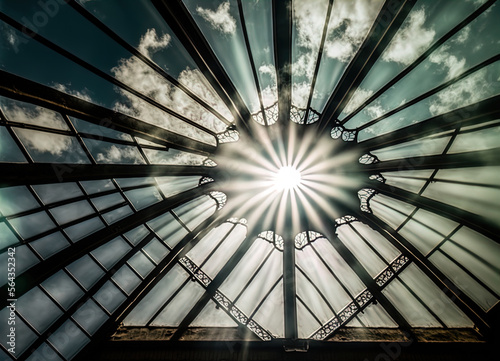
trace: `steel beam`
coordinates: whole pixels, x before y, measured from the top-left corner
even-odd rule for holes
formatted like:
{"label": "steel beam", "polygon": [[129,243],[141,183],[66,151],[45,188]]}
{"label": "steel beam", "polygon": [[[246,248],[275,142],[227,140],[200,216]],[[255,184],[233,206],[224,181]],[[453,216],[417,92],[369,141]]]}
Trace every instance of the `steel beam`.
{"label": "steel beam", "polygon": [[283,125],[287,125],[290,121],[291,95],[291,72],[292,60],[291,56],[292,40],[292,0],[273,0],[272,4],[273,18],[273,29],[274,47],[277,77],[278,101],[278,121]]}
{"label": "steel beam", "polygon": [[359,142],[357,146],[366,151],[371,151],[410,141],[441,132],[449,131],[464,127],[486,123],[500,118],[500,109],[497,104],[500,104],[500,94],[474,104],[470,105],[433,117],[421,122],[363,141]]}
{"label": "steel beam", "polygon": [[42,163],[25,164],[11,163],[1,163],[0,168],[3,174],[0,183],[0,187],[4,187],[20,185],[29,185],[79,181],[114,178],[150,177],[173,176],[204,176],[208,175],[208,167],[200,166],[155,165],[149,165],[99,164],[95,165],[89,164]]}
{"label": "steel beam", "polygon": [[416,194],[402,189],[384,184],[377,181],[372,181],[370,187],[380,193],[415,206],[431,212],[445,217],[458,223],[466,226],[484,235],[497,243],[500,243],[500,226],[492,221],[481,216],[459,208],[422,196]]}
{"label": "steel beam", "polygon": [[[196,198],[206,193],[213,188],[213,183],[208,183],[195,188],[181,193],[139,211],[96,232],[86,237],[45,260],[32,267],[29,271],[19,275],[16,279],[16,296],[19,298],[28,291],[42,282],[56,272],[74,261],[116,237],[180,205]],[[7,294],[7,284],[1,287],[0,292]]]}
{"label": "steel beam", "polygon": [[321,131],[334,122],[348,103],[357,88],[382,53],[391,41],[406,17],[415,4],[416,0],[387,0],[384,4],[366,38],[354,57],[349,64],[332,94],[318,122],[318,126]]}
{"label": "steel beam", "polygon": [[207,155],[215,153],[217,147],[188,138],[165,129],[145,122],[136,118],[120,113],[84,100],[19,76],[0,70],[0,95],[17,100],[30,103],[90,122],[94,124],[136,136],[155,143],[185,151]]}
{"label": "steel beam", "polygon": [[181,0],[152,0],[153,4],[188,52],[201,71],[238,121],[239,124],[243,125],[242,129],[250,133],[249,123],[251,116],[247,107],[216,55],[213,51],[187,9]]}
{"label": "steel beam", "polygon": [[486,314],[480,307],[461,291],[431,262],[407,240],[387,224],[373,215],[367,214],[362,212],[358,212],[357,216],[359,220],[366,224],[383,236],[383,237],[421,269],[432,282],[443,291],[446,296],[460,308],[475,324],[484,336],[488,335],[490,327],[485,321],[487,318]]}

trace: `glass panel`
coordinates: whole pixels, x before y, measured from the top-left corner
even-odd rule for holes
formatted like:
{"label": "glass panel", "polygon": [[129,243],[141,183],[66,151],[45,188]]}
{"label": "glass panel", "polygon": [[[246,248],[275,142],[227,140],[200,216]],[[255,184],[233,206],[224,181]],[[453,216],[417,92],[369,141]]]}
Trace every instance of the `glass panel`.
{"label": "glass panel", "polygon": [[452,242],[448,242],[442,247],[442,251],[451,256],[488,286],[499,295],[500,293],[500,268],[498,265],[498,259],[500,259],[500,245],[488,238],[466,227],[463,227],[450,238]]}
{"label": "glass panel", "polygon": [[120,237],[118,237],[104,244],[98,248],[92,251],[91,253],[107,270],[111,269],[116,262],[131,249],[130,245],[126,242]]}
{"label": "glass panel", "polygon": [[350,251],[351,251],[361,264],[371,276],[373,278],[381,272],[387,265],[373,250],[369,248],[367,244],[353,231],[349,225],[342,225],[335,230],[338,237]]}
{"label": "glass panel", "polygon": [[177,263],[158,283],[130,313],[125,318],[123,322],[125,326],[134,326],[132,325],[144,326],[150,319],[160,308],[173,294],[189,276]]}
{"label": "glass panel", "polygon": [[3,248],[10,246],[16,243],[18,243],[18,239],[17,238],[4,222],[0,222],[0,249]]}
{"label": "glass panel", "polygon": [[115,188],[114,184],[109,180],[94,180],[90,181],[80,181],[80,183],[85,190],[88,194],[93,194],[111,190]]}
{"label": "glass panel", "polygon": [[188,282],[167,306],[150,325],[155,326],[178,326],[183,319],[195,304],[205,291],[206,290],[196,282]]}
{"label": "glass panel", "polygon": [[154,266],[154,265],[143,253],[139,252],[137,252],[134,256],[133,255],[127,263],[131,266],[144,278],[153,270]]}
{"label": "glass panel", "polygon": [[384,161],[403,158],[409,158],[419,156],[424,156],[442,154],[445,148],[452,137],[434,137],[422,138],[417,140],[396,145],[378,150],[372,150],[371,153],[376,156],[380,161]]}
{"label": "glass panel", "polygon": [[470,105],[498,94],[500,91],[500,82],[497,81],[497,75],[500,71],[500,62],[498,61],[477,71],[429,97],[398,112],[365,129],[361,130],[358,135],[358,140],[361,141],[383,134],[417,123],[429,118],[446,113],[450,111]]}
{"label": "glass panel", "polygon": [[401,282],[399,279],[394,279],[381,291],[397,309],[412,327],[442,327],[440,324],[431,314],[408,290]]}
{"label": "glass panel", "polygon": [[117,209],[104,214],[103,213],[103,217],[108,224],[111,224],[128,216],[132,214],[133,214],[133,212],[131,208],[127,205]]}
{"label": "glass panel", "polygon": [[14,131],[28,152],[35,162],[50,163],[90,163],[86,155],[75,137],[68,136],[33,130],[16,128]]}
{"label": "glass panel", "polygon": [[108,164],[145,164],[145,161],[138,150],[137,147],[133,146],[117,144],[93,139],[84,139],[85,144],[91,153],[97,163]]}
{"label": "glass panel", "polygon": [[107,281],[94,296],[94,299],[100,304],[111,314],[119,307],[126,298],[126,297],[111,281]]}
{"label": "glass panel", "polygon": [[67,310],[71,306],[83,295],[83,291],[81,289],[65,272],[61,270],[42,283],[42,287],[56,300],[57,300],[62,307]]}
{"label": "glass panel", "polygon": [[177,150],[172,148],[167,151],[162,151],[151,149],[143,149],[146,156],[151,164],[178,165],[202,165],[206,157],[202,155],[194,154]]}
{"label": "glass panel", "polygon": [[[304,276],[302,272],[296,269],[296,285],[297,295],[309,308],[320,321],[324,324],[335,315],[333,313],[330,309],[319,293],[310,281]],[[298,299],[297,301],[297,312],[309,314],[308,312]],[[303,317],[308,317],[304,321],[313,316],[303,315]],[[322,325],[314,325],[315,329]],[[299,327],[306,327],[307,323]],[[315,330],[312,330],[308,333],[310,334]],[[302,309],[302,312],[299,308],[299,304]]]}
{"label": "glass panel", "polygon": [[143,188],[126,191],[125,195],[132,204],[136,210],[139,210],[163,200],[157,188],[155,187],[146,187],[148,188]]}
{"label": "glass panel", "polygon": [[143,248],[144,252],[152,258],[155,262],[157,264],[169,253],[168,249],[163,245],[155,238],[150,242]]}
{"label": "glass panel", "polygon": [[108,318],[104,311],[92,300],[90,298],[86,303],[79,308],[72,317],[75,321],[85,329],[89,334],[93,335],[99,328]]}
{"label": "glass panel", "polygon": [[247,315],[251,314],[258,304],[271,289],[274,283],[281,277],[283,270],[283,260],[282,253],[275,250],[267,261],[257,275],[243,292],[241,296],[236,303],[237,307]]}
{"label": "glass panel", "polygon": [[125,291],[128,295],[141,283],[141,279],[126,265],[124,265],[111,277],[121,289]]}
{"label": "glass panel", "polygon": [[297,314],[298,334],[300,338],[308,338],[316,330],[320,328],[323,325],[317,322],[317,321],[300,301],[297,300]]}
{"label": "glass panel", "polygon": [[15,252],[16,268],[15,273],[20,274],[26,271],[33,266],[39,262],[39,259],[35,255],[28,247],[27,245],[23,245],[15,248],[16,254]]}
{"label": "glass panel", "polygon": [[475,131],[474,132],[460,133],[458,135],[452,144],[448,152],[450,154],[463,152],[484,150],[498,147],[498,141],[500,134],[500,126],[497,126]]}
{"label": "glass panel", "polygon": [[45,211],[40,212],[17,218],[11,219],[9,221],[10,223],[23,238],[26,239],[34,236],[38,234],[49,230],[54,228],[56,226],[54,224],[46,213]]}
{"label": "glass panel", "polygon": [[486,312],[499,301],[497,298],[479,284],[470,276],[458,266],[440,252],[440,251],[433,253],[429,258],[430,261],[435,264],[437,268],[443,272],[451,281],[455,285],[472,299],[476,303],[482,307]]}
{"label": "glass panel", "polygon": [[104,271],[87,255],[86,255],[81,258],[67,266],[66,268],[80,283],[83,286],[88,290],[104,275]]}
{"label": "glass panel", "polygon": [[[355,109],[425,51],[434,43],[471,13],[485,1],[466,1],[458,2],[450,0],[435,2],[428,0],[418,0],[389,45],[375,63],[353,96],[351,101],[339,118],[343,120],[346,115]],[[428,89],[441,83],[447,78],[458,74],[463,68],[471,66],[477,58],[479,50],[484,47],[485,43],[490,43],[490,36],[496,32],[492,28],[493,24],[488,21],[488,26],[483,26],[488,11],[456,34],[391,89],[382,96],[383,103],[392,106],[400,105],[403,99],[408,100],[421,93]],[[365,113],[375,113],[382,109],[377,100]],[[360,123],[359,116],[365,116],[364,111],[348,123],[350,127],[357,127]],[[448,54],[450,48],[454,50]],[[474,51],[469,50],[474,47]]]}
{"label": "glass panel", "polygon": [[173,195],[189,189],[195,188],[198,186],[200,178],[199,176],[185,176],[181,177],[157,177],[155,178],[158,184],[159,189],[160,189],[165,197],[169,197]]}
{"label": "glass panel", "polygon": [[8,216],[39,207],[38,203],[31,194],[28,189],[24,186],[18,186],[12,187],[0,188],[0,211],[4,216]]}
{"label": "glass panel", "polygon": [[48,109],[28,103],[18,101],[0,96],[0,105],[7,119],[12,122],[17,122],[36,125],[43,127],[64,130],[70,130],[60,114]]}
{"label": "glass panel", "polygon": [[84,221],[64,229],[65,232],[72,241],[76,242],[100,229],[105,227],[104,223],[97,217]]}
{"label": "glass panel", "polygon": [[[421,171],[408,171],[386,172],[380,173],[386,180],[386,184],[409,191],[414,193],[418,193],[422,188],[425,184],[427,179],[430,177],[434,170],[425,170]],[[422,179],[412,179],[409,177],[417,177]]]}
{"label": "glass panel", "polygon": [[281,280],[276,286],[256,313],[253,318],[263,327],[278,337],[284,337],[284,318],[283,283]]}
{"label": "glass panel", "polygon": [[209,301],[207,304],[189,326],[192,327],[236,327],[239,325],[234,321],[219,307],[213,301]]}
{"label": "glass panel", "polygon": [[277,101],[277,95],[276,76],[274,54],[273,28],[272,11],[272,2],[266,1],[251,0],[241,2],[245,19],[245,24],[248,35],[248,38],[259,82],[263,105],[266,109]]}
{"label": "glass panel", "polygon": [[240,291],[248,282],[270,251],[274,250],[274,246],[269,243],[262,240],[256,240],[242,258],[222,284],[220,290],[230,299],[234,300]]}
{"label": "glass panel", "polygon": [[[500,217],[500,208],[498,200],[500,197],[500,189],[472,185],[438,182],[429,184],[422,196],[433,199],[482,216],[495,223]],[[439,171],[437,175],[439,176]]]}
{"label": "glass panel", "polygon": [[145,226],[141,225],[141,226],[137,227],[123,235],[126,239],[130,241],[134,246],[138,244],[148,233],[149,235],[149,231]]}
{"label": "glass panel", "polygon": [[93,139],[102,140],[102,137],[106,137],[116,139],[118,140],[133,141],[133,138],[129,134],[114,130],[114,126],[110,119],[103,119],[99,125],[98,125],[85,121],[73,117],[69,117],[72,123],[77,131],[82,133],[86,133],[94,135]]}
{"label": "glass panel", "polygon": [[370,201],[370,206],[373,212],[373,214],[382,220],[393,228],[396,229],[406,220],[408,215],[416,208],[404,202],[398,201],[389,197],[380,194],[376,194]]}
{"label": "glass panel", "polygon": [[216,55],[228,74],[231,80],[238,90],[240,95],[252,113],[259,110],[259,105],[257,92],[252,76],[252,70],[245,45],[241,24],[238,12],[238,6],[236,0],[229,0],[225,1],[215,0],[208,2],[204,2],[202,7],[198,2],[192,0],[183,0],[184,3]]}
{"label": "glass panel", "polygon": [[45,204],[48,204],[64,200],[75,198],[83,195],[83,193],[80,189],[76,183],[56,183],[54,184],[48,184],[34,185],[32,186],[35,191]]}
{"label": "glass panel", "polygon": [[189,251],[186,255],[197,264],[200,265],[204,262],[206,258],[217,246],[220,242],[230,231],[233,225],[230,223],[224,223],[214,229],[213,229],[197,243],[195,247]]}
{"label": "glass panel", "polygon": [[388,262],[390,262],[400,255],[400,252],[386,239],[378,232],[372,229],[368,226],[360,222],[352,222],[351,225],[360,233],[362,237],[376,249],[384,258]]}
{"label": "glass panel", "polygon": [[195,228],[211,215],[214,213],[217,208],[216,203],[214,199],[208,196],[202,196],[194,200],[186,203],[174,209],[174,211],[177,215],[184,223],[191,231]]}
{"label": "glass panel", "polygon": [[36,287],[18,299],[16,307],[18,311],[39,333],[43,332],[64,313],[37,287]]}
{"label": "glass panel", "polygon": [[49,336],[48,340],[66,359],[70,359],[74,357],[90,340],[73,321],[67,320],[63,325],[58,328],[59,329]]}
{"label": "glass panel", "polygon": [[204,272],[208,274],[212,278],[214,278],[235,252],[245,239],[247,232],[247,228],[242,225],[236,225],[236,226],[227,237],[223,243],[208,260],[202,268]]}
{"label": "glass panel", "polygon": [[[304,247],[304,248],[296,252],[296,264],[300,269],[306,273],[313,283],[321,292],[335,311],[339,311],[352,300],[347,293],[333,276],[330,271],[311,247]],[[355,275],[353,281],[357,283],[356,288],[364,288],[364,287]],[[336,260],[334,257],[332,264],[340,257],[336,255]],[[301,272],[297,271],[297,277]],[[349,275],[345,278],[353,277]],[[322,240],[317,240],[316,243]]]}
{"label": "glass panel", "polygon": [[28,361],[38,361],[42,360],[53,361],[63,361],[63,359],[59,357],[52,347],[50,347],[47,343],[43,343],[37,350],[35,350],[27,360]]}
{"label": "glass panel", "polygon": [[[316,85],[311,103],[311,107],[317,111],[322,112],[329,98],[348,65],[362,44],[378,14],[383,3],[382,0],[342,0],[338,1],[334,1],[328,28],[327,38],[326,38]],[[310,32],[310,37],[319,37],[318,33]]]}
{"label": "glass panel", "polygon": [[101,211],[105,209],[116,205],[125,202],[125,200],[121,195],[120,193],[116,193],[112,194],[99,197],[93,198],[92,197],[91,201],[98,210]]}
{"label": "glass panel", "polygon": [[400,279],[408,285],[409,287],[448,327],[473,327],[474,325],[452,301],[414,264],[410,264],[400,275]]}
{"label": "glass panel", "polygon": [[456,228],[458,224],[448,219],[430,212],[420,209],[419,209],[412,218],[400,229],[399,233],[409,241],[421,252],[425,255],[432,250],[435,246],[452,232]]}
{"label": "glass panel", "polygon": [[[382,327],[395,328],[399,327],[388,314],[383,307],[379,304],[376,305],[370,302],[370,305],[365,308],[363,313],[358,313],[357,318],[367,327]],[[351,326],[350,322],[346,325]]]}
{"label": "glass panel", "polygon": [[[16,357],[20,357],[37,338],[37,335],[20,319],[16,316],[15,323],[15,346],[14,348]],[[0,311],[0,319],[1,321],[0,332],[2,332],[2,337],[0,338],[0,342],[7,350],[12,347],[7,343],[10,338],[9,337],[11,325],[9,325],[9,310],[5,308]],[[6,356],[5,360],[7,361],[12,359],[10,357]],[[0,356],[2,355],[0,351]]]}
{"label": "glass panel", "polygon": [[115,180],[121,188],[132,187],[149,184],[154,185],[154,178],[152,177],[138,177],[136,178],[116,178]]}
{"label": "glass panel", "polygon": [[182,238],[188,234],[187,230],[180,225],[174,218],[171,213],[167,213],[147,223],[166,244],[171,248],[175,247],[175,246]]}
{"label": "glass panel", "polygon": [[8,131],[4,126],[0,126],[0,162],[27,162],[24,156],[11,136]]}
{"label": "glass panel", "polygon": [[92,214],[94,213],[94,210],[86,200],[84,200],[50,209],[50,213],[54,216],[55,220],[60,224],[65,224],[76,220]]}

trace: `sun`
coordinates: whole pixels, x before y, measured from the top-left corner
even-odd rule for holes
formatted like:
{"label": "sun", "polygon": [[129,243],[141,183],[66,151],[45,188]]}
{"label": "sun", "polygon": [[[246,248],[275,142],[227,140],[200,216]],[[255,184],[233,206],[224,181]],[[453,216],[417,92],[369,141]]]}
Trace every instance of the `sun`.
{"label": "sun", "polygon": [[301,175],[299,171],[295,167],[291,166],[285,166],[281,167],[275,175],[275,180],[274,178],[275,186],[280,190],[287,190],[296,189],[301,183]]}

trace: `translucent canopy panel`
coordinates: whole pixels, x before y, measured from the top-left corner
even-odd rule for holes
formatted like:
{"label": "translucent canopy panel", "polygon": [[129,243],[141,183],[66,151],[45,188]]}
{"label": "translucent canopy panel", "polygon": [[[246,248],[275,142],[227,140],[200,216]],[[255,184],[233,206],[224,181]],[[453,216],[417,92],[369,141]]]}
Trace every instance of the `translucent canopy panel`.
{"label": "translucent canopy panel", "polygon": [[[168,351],[188,342],[233,341],[299,349],[303,340],[315,340],[308,345],[335,349],[338,341],[361,342],[376,334],[396,335],[427,345],[437,339],[453,346],[457,335],[468,335],[481,346],[495,329],[500,297],[500,156],[500,101],[499,4],[494,1],[331,1],[183,0],[161,1],[30,1],[4,1],[0,7],[0,263],[5,270],[0,277],[4,299],[0,316],[0,358],[8,360],[82,360],[103,358],[98,346],[134,341],[137,349],[154,334]],[[12,313],[16,316],[16,354],[10,352],[7,324]],[[15,313],[7,307],[15,301]]]}

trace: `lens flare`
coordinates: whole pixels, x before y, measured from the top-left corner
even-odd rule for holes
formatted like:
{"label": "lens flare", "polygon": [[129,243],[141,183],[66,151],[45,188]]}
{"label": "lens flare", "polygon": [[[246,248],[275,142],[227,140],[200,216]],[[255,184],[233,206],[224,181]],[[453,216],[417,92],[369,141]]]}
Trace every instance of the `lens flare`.
{"label": "lens flare", "polygon": [[301,182],[301,174],[297,169],[292,166],[285,166],[280,168],[276,174],[275,179],[275,184],[278,189],[283,190],[288,190],[293,189],[299,186]]}

